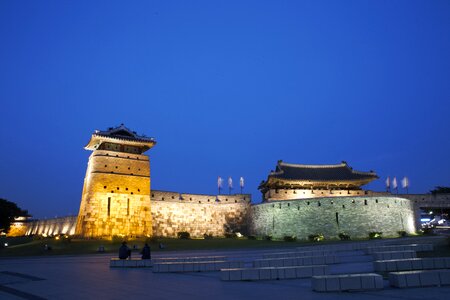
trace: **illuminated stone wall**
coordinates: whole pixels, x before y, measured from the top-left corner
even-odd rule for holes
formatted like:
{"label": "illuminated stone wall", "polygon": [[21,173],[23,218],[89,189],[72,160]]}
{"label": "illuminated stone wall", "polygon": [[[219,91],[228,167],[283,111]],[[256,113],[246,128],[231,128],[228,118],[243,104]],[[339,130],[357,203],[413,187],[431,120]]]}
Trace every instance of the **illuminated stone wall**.
{"label": "illuminated stone wall", "polygon": [[178,232],[189,232],[192,237],[203,237],[204,233],[216,236],[223,236],[227,231],[240,232],[244,233],[247,229],[248,220],[247,216],[250,208],[251,196],[247,194],[227,195],[211,195],[183,194],[171,192],[157,191],[152,191],[152,203],[153,233],[155,236],[176,237]]}
{"label": "illuminated stone wall", "polygon": [[[177,233],[182,231],[189,232],[192,237],[202,237],[206,233],[215,236],[222,236],[228,231],[236,231],[244,233],[247,228],[248,220],[247,216],[250,209],[251,196],[247,194],[227,195],[212,195],[182,194],[174,192],[158,191],[152,191],[151,209],[152,215],[151,223],[153,224],[153,235],[167,237],[177,237]],[[77,217],[68,217],[34,221],[26,224],[26,235],[44,235],[75,234],[75,230]],[[146,234],[134,231],[134,236],[142,236]],[[131,217],[138,219],[140,215]],[[118,206],[124,212],[125,208]],[[113,192],[111,195],[118,194]],[[93,205],[88,208],[92,209]]]}
{"label": "illuminated stone wall", "polygon": [[252,206],[250,216],[250,231],[255,235],[261,236],[268,235],[278,238],[282,238],[289,235],[293,235],[300,239],[307,239],[308,235],[322,233],[327,238],[338,238],[339,232],[345,232],[353,238],[367,238],[369,232],[378,231],[383,232],[383,236],[398,236],[397,232],[403,230],[412,233],[416,232],[414,205],[410,200],[396,197],[375,196],[371,197],[357,196],[355,197],[318,198],[296,200],[287,200],[267,202]]}
{"label": "illuminated stone wall", "polygon": [[63,217],[50,219],[38,220],[33,221],[23,224],[27,227],[25,235],[41,235],[48,236],[59,235],[63,234],[72,235],[75,233],[75,229],[77,217],[75,216],[70,216],[68,217]]}
{"label": "illuminated stone wall", "polygon": [[26,232],[28,228],[27,224],[20,222],[16,222],[12,223],[9,230],[7,234],[8,237],[15,237],[22,236],[26,235]]}
{"label": "illuminated stone wall", "polygon": [[101,150],[96,150],[90,156],[83,189],[82,197],[76,230],[76,234],[85,237],[97,237],[121,235],[132,236],[150,236],[152,232],[150,201],[150,169],[148,156],[135,154]]}
{"label": "illuminated stone wall", "polygon": [[387,193],[382,193],[370,191],[360,190],[324,190],[316,189],[318,190],[304,189],[269,189],[263,196],[265,201],[291,200],[302,199],[316,198],[329,197],[341,197],[358,196],[391,195]]}

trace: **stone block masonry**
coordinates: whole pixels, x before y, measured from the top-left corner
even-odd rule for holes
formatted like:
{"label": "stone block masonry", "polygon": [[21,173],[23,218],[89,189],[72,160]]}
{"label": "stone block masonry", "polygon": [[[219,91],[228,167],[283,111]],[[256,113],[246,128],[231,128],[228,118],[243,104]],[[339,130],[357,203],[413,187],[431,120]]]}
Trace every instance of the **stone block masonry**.
{"label": "stone block masonry", "polygon": [[250,209],[251,196],[248,194],[226,195],[211,195],[183,194],[171,192],[157,191],[152,190],[152,210],[153,236],[176,237],[178,232],[189,232],[192,237],[202,237],[206,234],[214,236],[223,236],[228,232],[237,232],[246,233],[248,221],[248,213]]}
{"label": "stone block masonry", "polygon": [[338,238],[338,234],[342,232],[349,234],[351,238],[367,238],[369,232],[383,232],[383,237],[398,236],[398,231],[415,232],[414,207],[410,200],[396,197],[366,197],[355,197],[317,198],[310,199],[273,201],[252,206],[250,214],[250,233],[260,236],[268,235],[278,239],[287,236],[295,236],[300,239],[307,239],[309,235],[321,233],[327,238]]}

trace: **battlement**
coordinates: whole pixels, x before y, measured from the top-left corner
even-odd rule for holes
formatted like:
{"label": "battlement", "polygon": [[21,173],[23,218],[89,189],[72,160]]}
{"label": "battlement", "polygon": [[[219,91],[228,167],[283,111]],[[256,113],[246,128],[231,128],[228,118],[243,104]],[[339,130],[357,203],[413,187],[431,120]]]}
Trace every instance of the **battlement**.
{"label": "battlement", "polygon": [[203,204],[201,203],[218,204],[243,203],[249,204],[251,201],[251,194],[243,194],[221,195],[193,194],[173,192],[169,191],[152,190],[151,195],[151,201],[160,201],[177,202],[192,203]]}
{"label": "battlement", "polygon": [[360,190],[338,189],[267,189],[263,195],[263,201],[272,201],[287,200],[306,199],[326,197],[338,197],[361,196],[386,196],[391,194],[387,193],[383,193],[366,190]]}

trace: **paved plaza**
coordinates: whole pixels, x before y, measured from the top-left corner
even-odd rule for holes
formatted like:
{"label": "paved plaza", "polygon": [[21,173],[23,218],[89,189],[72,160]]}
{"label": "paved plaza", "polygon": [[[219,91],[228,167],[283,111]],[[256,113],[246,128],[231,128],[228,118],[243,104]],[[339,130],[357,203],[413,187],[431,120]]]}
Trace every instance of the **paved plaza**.
{"label": "paved plaza", "polygon": [[[153,273],[151,268],[140,268],[118,269],[109,267],[111,255],[99,254],[97,255],[24,258],[8,258],[0,260],[0,299],[440,299],[446,299],[450,293],[450,286],[426,288],[400,289],[389,287],[387,279],[384,283],[384,289],[379,291],[318,293],[311,290],[311,279],[270,280],[258,281],[220,281],[220,272],[182,273]],[[370,256],[355,250],[340,253],[341,264],[330,265],[330,274],[355,273],[364,273],[373,272],[373,264]],[[262,250],[206,251],[161,252],[153,254],[153,258],[170,257],[214,255],[226,255],[231,260],[239,260],[250,261],[267,252],[278,250]]]}

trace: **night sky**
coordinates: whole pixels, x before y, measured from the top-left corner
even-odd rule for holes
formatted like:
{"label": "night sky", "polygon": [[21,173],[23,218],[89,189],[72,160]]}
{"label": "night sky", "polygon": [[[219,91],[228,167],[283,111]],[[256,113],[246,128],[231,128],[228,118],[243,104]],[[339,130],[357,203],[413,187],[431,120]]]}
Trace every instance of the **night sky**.
{"label": "night sky", "polygon": [[363,171],[375,170],[381,178],[366,188],[382,191],[386,176],[409,177],[411,193],[425,193],[437,185],[450,186],[450,1],[127,1],[0,1],[0,96],[1,106],[0,129],[0,197],[15,202],[38,218],[78,214],[84,177],[90,152],[83,149],[94,130],[123,124],[139,133],[157,138],[157,145],[147,153],[151,160],[152,189],[197,193],[216,193],[217,176],[232,176],[236,185],[240,176],[246,179],[245,192],[252,193],[254,203],[262,199],[257,187],[281,158],[285,162],[309,164],[335,164],[345,160],[355,169]]}

